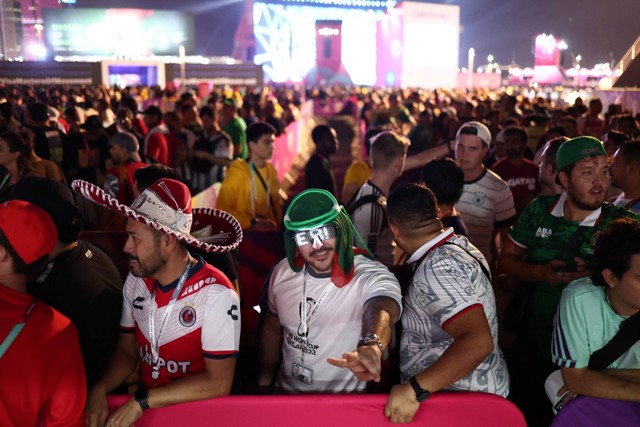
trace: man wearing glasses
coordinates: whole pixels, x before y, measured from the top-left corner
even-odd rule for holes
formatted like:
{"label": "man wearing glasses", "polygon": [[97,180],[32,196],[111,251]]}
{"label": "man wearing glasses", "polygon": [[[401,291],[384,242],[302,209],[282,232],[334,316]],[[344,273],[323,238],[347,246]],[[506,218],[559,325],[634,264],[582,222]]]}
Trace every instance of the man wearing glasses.
{"label": "man wearing glasses", "polygon": [[268,280],[267,301],[260,341],[260,367],[258,384],[263,387],[273,385],[287,392],[363,392],[368,380],[380,381],[382,355],[390,341],[391,331],[401,312],[401,298],[399,284],[387,268],[362,251],[353,248],[353,238],[359,238],[346,212],[328,191],[317,189],[308,189],[292,200],[284,218],[286,258],[275,266]]}

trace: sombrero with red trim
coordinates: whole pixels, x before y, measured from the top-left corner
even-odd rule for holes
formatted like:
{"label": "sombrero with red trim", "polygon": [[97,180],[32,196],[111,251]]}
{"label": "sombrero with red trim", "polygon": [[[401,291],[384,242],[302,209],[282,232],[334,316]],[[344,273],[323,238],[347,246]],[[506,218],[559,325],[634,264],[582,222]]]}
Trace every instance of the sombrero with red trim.
{"label": "sombrero with red trim", "polygon": [[192,210],[191,203],[191,195],[186,185],[178,181],[170,179],[160,179],[140,194],[129,207],[122,204],[99,187],[83,180],[74,180],[71,185],[73,189],[84,197],[115,212],[154,228],[165,233],[173,235],[178,239],[207,252],[224,253],[237,248],[242,239],[242,229],[236,218],[227,212],[217,209],[205,208]]}

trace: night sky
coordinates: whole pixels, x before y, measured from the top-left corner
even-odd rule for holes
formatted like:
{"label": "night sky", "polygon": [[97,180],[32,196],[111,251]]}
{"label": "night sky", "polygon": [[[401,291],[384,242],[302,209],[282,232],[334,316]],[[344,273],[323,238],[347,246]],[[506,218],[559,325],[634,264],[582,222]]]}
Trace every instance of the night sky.
{"label": "night sky", "polygon": [[[563,62],[564,67],[571,67],[574,56],[581,55],[583,66],[591,67],[596,63],[613,61],[617,63],[640,34],[640,26],[636,23],[640,13],[640,0],[446,0],[430,2],[459,5],[461,9],[460,57],[459,66],[466,66],[468,49],[472,47],[476,50],[476,66],[486,62],[487,55],[492,54],[498,63],[507,64],[513,61],[523,66],[533,66],[533,37],[538,33],[550,33],[565,40],[568,46]],[[243,12],[245,2],[241,0],[154,0],[77,0],[76,7],[132,7],[182,10],[194,13],[196,25],[196,53],[207,56],[232,54],[234,33]]]}

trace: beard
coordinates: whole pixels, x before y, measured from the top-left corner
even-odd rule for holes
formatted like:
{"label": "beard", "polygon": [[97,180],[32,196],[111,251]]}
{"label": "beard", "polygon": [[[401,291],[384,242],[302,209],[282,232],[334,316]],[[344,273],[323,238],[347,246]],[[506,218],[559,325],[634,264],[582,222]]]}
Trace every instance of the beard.
{"label": "beard", "polygon": [[[326,246],[322,246],[322,247],[309,253],[309,255],[305,260],[310,267],[317,273],[323,273],[330,272],[333,264],[334,258],[334,248]],[[323,256],[324,260],[319,260],[314,257],[319,253],[317,252],[327,251]]]}
{"label": "beard", "polygon": [[570,199],[571,203],[579,209],[589,211],[589,210],[593,211],[601,207],[604,201],[606,193],[606,190],[602,190],[601,197],[599,197],[588,199],[588,193],[584,193],[582,194],[575,190],[575,188],[570,185],[567,189],[567,197]]}
{"label": "beard", "polygon": [[137,263],[137,268],[130,264],[129,266],[131,274],[137,277],[151,277],[157,273],[166,263],[167,260],[162,258],[162,256],[157,252],[143,262],[138,257],[128,256],[130,262],[135,260]]}

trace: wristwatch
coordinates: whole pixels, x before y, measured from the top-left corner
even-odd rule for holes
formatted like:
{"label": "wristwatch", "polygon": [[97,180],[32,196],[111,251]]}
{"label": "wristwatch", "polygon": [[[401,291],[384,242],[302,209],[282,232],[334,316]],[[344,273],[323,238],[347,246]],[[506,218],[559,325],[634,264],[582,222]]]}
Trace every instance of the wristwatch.
{"label": "wristwatch", "polygon": [[430,392],[422,388],[414,376],[409,379],[409,382],[413,389],[416,395],[416,400],[421,403],[428,399],[430,396]]}
{"label": "wristwatch", "polygon": [[375,344],[380,350],[382,353],[384,348],[380,339],[378,335],[374,333],[369,333],[360,337],[358,342],[357,347],[370,345]]}
{"label": "wristwatch", "polygon": [[134,398],[138,403],[142,409],[143,411],[150,408],[150,407],[147,400],[148,396],[148,392],[146,388],[142,386],[139,386],[136,391],[134,397]]}

